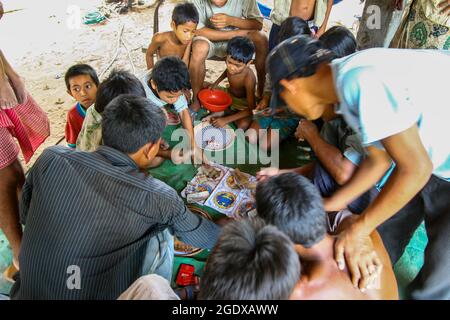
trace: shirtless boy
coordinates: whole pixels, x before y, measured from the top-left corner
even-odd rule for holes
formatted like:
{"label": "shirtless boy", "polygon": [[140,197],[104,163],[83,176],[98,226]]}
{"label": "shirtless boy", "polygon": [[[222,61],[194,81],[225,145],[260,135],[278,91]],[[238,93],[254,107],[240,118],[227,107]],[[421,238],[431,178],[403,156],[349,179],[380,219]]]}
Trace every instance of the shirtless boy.
{"label": "shirtless boy", "polygon": [[147,69],[152,69],[154,65],[154,54],[156,53],[159,58],[170,56],[176,56],[181,58],[188,66],[189,64],[192,42],[197,25],[199,21],[199,15],[194,5],[190,3],[181,3],[176,6],[173,11],[171,25],[172,31],[157,33],[153,36],[150,46],[148,47],[146,55]]}
{"label": "shirtless boy", "polygon": [[227,68],[219,78],[209,87],[214,88],[227,78],[229,83],[228,90],[233,99],[233,104],[231,108],[235,113],[225,116],[220,117],[212,116],[210,122],[217,127],[222,127],[234,121],[238,128],[246,130],[249,126],[252,120],[252,111],[256,105],[255,91],[256,83],[256,78],[254,73],[249,67],[252,62],[252,58],[255,51],[255,46],[249,38],[243,37],[235,37],[228,42],[226,61]]}

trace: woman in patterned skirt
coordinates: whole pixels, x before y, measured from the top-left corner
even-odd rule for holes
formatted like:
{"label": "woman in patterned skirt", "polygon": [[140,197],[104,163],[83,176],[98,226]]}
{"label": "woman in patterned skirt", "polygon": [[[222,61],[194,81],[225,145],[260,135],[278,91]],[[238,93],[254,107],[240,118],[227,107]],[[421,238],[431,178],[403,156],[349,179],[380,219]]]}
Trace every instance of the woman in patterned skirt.
{"label": "woman in patterned skirt", "polygon": [[[29,161],[35,150],[49,135],[49,123],[45,114],[28,93],[21,78],[10,65],[0,50],[0,227],[6,236],[12,249],[14,265],[18,269],[18,258],[22,236],[22,229],[19,219],[18,199],[24,180],[24,173],[18,158],[20,148],[24,156],[25,161]],[[0,1],[0,20],[3,14],[3,7]]]}

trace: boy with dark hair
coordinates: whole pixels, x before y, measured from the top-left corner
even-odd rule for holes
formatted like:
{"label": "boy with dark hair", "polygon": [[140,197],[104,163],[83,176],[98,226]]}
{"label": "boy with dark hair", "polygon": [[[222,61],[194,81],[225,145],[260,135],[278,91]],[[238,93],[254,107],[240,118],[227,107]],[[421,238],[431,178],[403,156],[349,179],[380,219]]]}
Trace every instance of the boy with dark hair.
{"label": "boy with dark hair", "polygon": [[67,120],[65,130],[65,135],[68,146],[75,149],[77,139],[82,127],[86,114],[86,110],[95,103],[96,99],[97,88],[99,84],[99,80],[95,71],[91,66],[84,64],[78,64],[69,68],[65,75],[65,82],[67,89],[67,93],[73,97],[77,102],[75,106],[70,109],[67,115]]}
{"label": "boy with dark hair", "polygon": [[[128,95],[121,95],[110,102],[104,112],[102,125],[104,145],[94,152],[81,152],[58,146],[47,148],[30,171],[24,186],[20,215],[25,228],[20,257],[20,273],[11,293],[12,299],[50,299],[98,300],[116,299],[140,277],[149,274],[158,274],[170,282],[173,268],[173,234],[182,241],[195,247],[212,249],[219,235],[220,229],[213,222],[191,213],[175,190],[161,181],[146,174],[158,151],[165,122],[163,111],[145,98]],[[67,269],[80,277],[73,287],[67,285]]]}
{"label": "boy with dark hair", "polygon": [[255,47],[252,41],[248,38],[239,36],[232,39],[228,42],[226,61],[227,68],[222,74],[209,88],[216,88],[224,79],[228,78],[229,86],[226,90],[233,97],[233,103],[230,109],[235,112],[230,115],[222,116],[224,114],[214,114],[209,117],[211,124],[217,127],[223,127],[230,123],[235,122],[238,128],[246,130],[249,126],[252,120],[252,111],[256,105],[255,91],[256,85],[256,76],[250,68],[255,51]]}
{"label": "boy with dark hair", "polygon": [[[183,92],[191,88],[189,72],[187,67],[180,58],[174,56],[170,56],[161,59],[157,62],[152,70],[149,70],[142,80],[146,93],[148,99],[154,104],[166,111],[168,125],[177,125],[181,122],[182,126],[186,131],[186,135],[193,150],[195,155],[200,156],[203,154],[196,146],[194,136],[193,123],[188,106],[188,102]],[[172,159],[172,150],[161,150],[159,156],[166,159]],[[164,134],[166,141],[170,142],[171,137]]]}
{"label": "boy with dark hair", "polygon": [[300,276],[300,263],[293,244],[288,237],[275,227],[266,224],[259,218],[228,223],[223,230],[207,262],[204,275],[201,282],[199,299],[208,300],[287,300],[291,294]]}
{"label": "boy with dark hair", "polygon": [[102,143],[102,114],[109,103],[115,98],[122,94],[130,94],[141,97],[145,97],[146,96],[144,88],[139,79],[127,71],[121,70],[113,70],[109,76],[99,85],[97,92],[96,101],[94,105],[87,110],[85,119],[76,143],[77,150],[86,151],[95,151]]}
{"label": "boy with dark hair", "polygon": [[[450,190],[450,148],[447,138],[450,134],[446,116],[442,116],[448,101],[448,86],[446,81],[431,81],[437,70],[450,70],[450,52],[443,50],[402,50],[377,48],[362,51],[345,58],[333,61],[329,51],[318,41],[297,37],[283,42],[269,55],[268,64],[275,91],[297,113],[313,121],[327,112],[334,112],[333,105],[339,105],[337,112],[343,114],[344,119],[359,135],[368,153],[358,170],[346,184],[325,201],[325,210],[330,211],[339,211],[355,198],[375,184],[394,161],[396,166],[379,195],[363,213],[340,235],[336,245],[336,260],[342,269],[346,262],[356,279],[367,276],[369,267],[373,264],[373,258],[360,240],[378,228],[394,264],[398,261],[414,232],[424,219],[429,240],[425,253],[424,267],[408,288],[408,297],[418,299],[450,299],[450,292],[448,236],[450,232],[449,198]],[[292,65],[286,61],[296,61]]]}
{"label": "boy with dark hair", "polygon": [[172,31],[163,32],[154,34],[146,53],[147,69],[152,69],[154,66],[154,54],[157,54],[158,58],[162,58],[168,56],[176,56],[182,59],[185,64],[189,65],[192,43],[193,38],[199,22],[199,14],[195,6],[191,3],[181,3],[176,5],[173,11],[171,25]]}
{"label": "boy with dark hair", "polygon": [[[290,298],[298,300],[314,300],[331,299],[335,300],[350,299],[398,299],[396,280],[386,251],[380,237],[375,231],[370,236],[374,244],[374,250],[378,253],[383,267],[381,273],[373,278],[373,282],[380,281],[376,284],[371,283],[370,290],[361,291],[353,285],[347,270],[340,270],[334,260],[334,246],[335,238],[327,234],[327,215],[324,210],[320,194],[313,184],[306,178],[294,173],[285,173],[267,180],[258,184],[256,192],[256,203],[258,215],[267,223],[276,226],[288,236],[294,243],[302,265],[301,276]],[[338,230],[352,218],[348,211],[340,213],[336,219],[341,221]]]}

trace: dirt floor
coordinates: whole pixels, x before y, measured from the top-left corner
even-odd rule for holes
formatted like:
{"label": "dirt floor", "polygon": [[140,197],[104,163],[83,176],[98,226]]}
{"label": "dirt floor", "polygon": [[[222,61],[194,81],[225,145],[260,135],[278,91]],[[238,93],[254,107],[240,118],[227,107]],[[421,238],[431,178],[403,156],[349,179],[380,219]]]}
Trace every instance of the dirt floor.
{"label": "dirt floor", "polygon": [[[135,9],[124,15],[113,15],[103,23],[95,25],[73,24],[78,9],[82,17],[102,4],[102,0],[3,0],[6,13],[0,23],[0,48],[19,73],[25,80],[26,86],[36,100],[48,114],[51,125],[51,135],[39,149],[31,161],[26,166],[27,170],[45,148],[54,144],[63,137],[67,110],[73,106],[74,100],[67,94],[64,82],[64,73],[74,63],[89,63],[100,73],[107,67],[117,50],[117,33],[124,24],[123,37],[135,68],[134,72],[139,76],[145,71],[145,55],[141,50],[149,44],[153,31],[153,19],[155,7],[150,5],[157,0],[146,0],[147,5]],[[362,7],[358,0],[347,0],[335,6],[329,25],[341,24],[355,28],[355,15],[360,15]],[[133,71],[126,49],[121,45],[115,62],[104,74],[102,78],[108,75],[112,68],[121,68]],[[178,1],[166,1],[160,12],[161,30],[167,29],[172,6]],[[222,62],[208,62],[207,81],[214,81],[225,68]],[[270,22],[266,20],[264,29],[267,33],[270,29]],[[273,0],[260,1],[273,7]]]}
{"label": "dirt floor", "polygon": [[[0,22],[0,48],[19,73],[24,79],[28,89],[36,100],[48,114],[51,125],[51,134],[46,143],[42,145],[26,168],[28,169],[45,148],[54,144],[63,137],[67,110],[73,106],[74,101],[67,93],[63,78],[66,70],[75,63],[90,63],[100,74],[107,66],[117,51],[117,34],[122,24],[124,24],[123,38],[130,51],[131,58],[138,76],[145,71],[145,55],[141,50],[149,45],[153,30],[154,6],[135,10],[119,17],[113,17],[101,24],[88,26],[80,23],[79,28],[70,27],[73,11],[73,4],[79,7],[81,16],[96,9],[103,2],[100,0],[2,0],[6,13]],[[426,241],[426,236],[422,226],[418,233],[420,239],[407,249],[407,253],[396,267],[399,284],[403,286],[414,278],[423,262],[423,251]],[[333,7],[328,27],[338,24],[346,26],[356,34],[358,23],[364,4],[357,0],[345,0]],[[3,235],[0,231],[0,273],[11,263],[11,252]],[[117,59],[103,77],[107,76],[111,68],[121,68],[133,71],[126,50],[123,45],[119,49]],[[224,69],[223,62],[207,62],[207,81],[214,81]],[[174,0],[167,0],[159,15],[162,30],[167,26]],[[10,287],[0,275],[0,292],[7,293]],[[265,20],[265,31],[270,31],[270,22]],[[273,6],[273,0],[262,0],[266,5]],[[148,4],[156,0],[147,0]]]}

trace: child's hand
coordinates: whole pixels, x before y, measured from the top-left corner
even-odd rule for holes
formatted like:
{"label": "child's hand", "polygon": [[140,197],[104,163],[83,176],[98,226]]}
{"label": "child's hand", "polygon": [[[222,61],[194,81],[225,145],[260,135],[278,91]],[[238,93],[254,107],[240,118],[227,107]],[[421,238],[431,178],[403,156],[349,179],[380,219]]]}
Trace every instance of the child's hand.
{"label": "child's hand", "polygon": [[228,121],[223,118],[211,118],[210,122],[214,127],[221,128],[227,125],[228,123]]}
{"label": "child's hand", "polygon": [[160,147],[161,150],[165,151],[170,149],[170,148],[167,142],[163,140],[161,140]]}
{"label": "child's hand", "polygon": [[259,102],[256,107],[256,110],[263,110],[269,107],[270,99],[270,97],[266,95],[264,95],[262,99]]}
{"label": "child's hand", "polygon": [[260,171],[256,173],[256,177],[258,181],[263,181],[269,178],[270,177],[280,174],[280,169],[275,167],[271,167],[267,168],[262,168]]}

